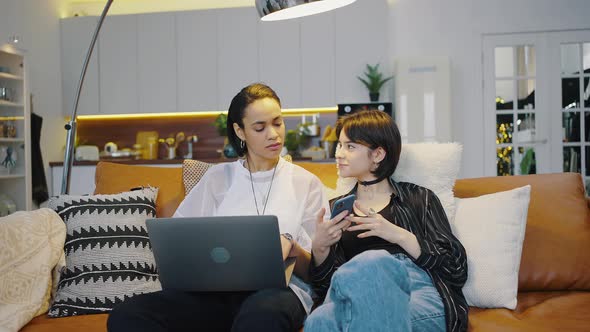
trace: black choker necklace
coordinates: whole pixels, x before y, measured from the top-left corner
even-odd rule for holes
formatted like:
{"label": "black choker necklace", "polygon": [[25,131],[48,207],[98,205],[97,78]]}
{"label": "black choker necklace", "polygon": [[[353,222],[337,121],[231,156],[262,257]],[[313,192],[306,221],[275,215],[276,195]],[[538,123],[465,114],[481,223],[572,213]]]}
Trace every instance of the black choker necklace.
{"label": "black choker necklace", "polygon": [[375,184],[380,182],[381,181],[383,180],[379,178],[374,180],[368,181],[359,181],[360,184],[364,186],[367,186]]}

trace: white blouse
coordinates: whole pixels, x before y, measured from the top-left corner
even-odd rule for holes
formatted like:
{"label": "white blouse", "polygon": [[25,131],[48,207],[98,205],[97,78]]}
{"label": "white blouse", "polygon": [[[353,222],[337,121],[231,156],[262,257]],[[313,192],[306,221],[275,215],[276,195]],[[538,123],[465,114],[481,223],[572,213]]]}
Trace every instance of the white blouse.
{"label": "white blouse", "polygon": [[[213,216],[232,216],[261,214],[278,216],[280,233],[290,233],[302,248],[311,251],[311,238],[314,234],[317,214],[323,206],[329,212],[329,204],[321,182],[317,177],[301,167],[286,161],[280,158],[273,179],[273,169],[267,171],[252,173],[252,183],[249,171],[245,168],[243,160],[227,163],[222,163],[212,166],[185,198],[175,212],[174,217]],[[311,296],[311,288],[296,276],[292,276],[289,287],[297,294],[308,314],[313,303]],[[255,193],[258,212],[256,208],[252,185]],[[329,213],[326,213],[324,218],[329,220]]]}

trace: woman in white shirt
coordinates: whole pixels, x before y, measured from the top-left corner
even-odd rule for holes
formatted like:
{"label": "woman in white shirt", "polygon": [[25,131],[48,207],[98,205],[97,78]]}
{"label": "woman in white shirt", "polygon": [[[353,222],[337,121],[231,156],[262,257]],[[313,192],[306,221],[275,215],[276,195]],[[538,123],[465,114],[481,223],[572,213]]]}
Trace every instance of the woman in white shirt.
{"label": "woman in white shirt", "polygon": [[240,292],[192,293],[168,290],[133,297],[114,309],[109,316],[108,331],[166,331],[204,328],[209,331],[298,331],[312,306],[311,289],[302,279],[307,279],[310,259],[311,239],[318,219],[323,219],[328,207],[328,202],[319,179],[301,167],[285,161],[280,156],[285,136],[285,127],[281,112],[280,99],[271,88],[263,84],[255,83],[244,88],[233,98],[228,113],[228,135],[229,141],[242,159],[234,162],[222,163],[212,166],[179,206],[174,216],[179,217],[233,215],[274,215],[278,217],[284,257],[297,257],[294,274],[287,289],[267,289],[255,292]]}

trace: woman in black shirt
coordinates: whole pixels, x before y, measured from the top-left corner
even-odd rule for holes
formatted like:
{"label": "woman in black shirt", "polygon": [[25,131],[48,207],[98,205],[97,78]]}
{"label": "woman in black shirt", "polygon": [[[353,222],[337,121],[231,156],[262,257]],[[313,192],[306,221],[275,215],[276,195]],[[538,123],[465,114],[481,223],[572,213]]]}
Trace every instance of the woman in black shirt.
{"label": "woman in black shirt", "polygon": [[467,331],[468,306],[462,292],[467,276],[466,250],[452,233],[444,210],[437,196],[430,190],[411,183],[395,182],[391,178],[399,160],[401,149],[401,138],[397,126],[389,116],[380,111],[363,111],[338,120],[336,130],[339,138],[336,160],[341,177],[355,177],[358,183],[348,194],[357,194],[353,213],[343,212],[329,221],[318,221],[312,247],[311,279],[320,304],[305,322],[305,331],[413,331]]}

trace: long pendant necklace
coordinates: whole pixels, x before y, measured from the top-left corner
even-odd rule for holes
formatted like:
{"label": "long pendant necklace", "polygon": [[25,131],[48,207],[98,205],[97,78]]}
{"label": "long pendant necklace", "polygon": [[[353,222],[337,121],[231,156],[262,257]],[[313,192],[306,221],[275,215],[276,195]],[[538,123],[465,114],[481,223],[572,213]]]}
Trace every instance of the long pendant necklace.
{"label": "long pendant necklace", "polygon": [[[262,215],[264,215],[269,197],[270,197],[270,193],[272,186],[278,163],[278,161],[273,170],[273,171],[270,184],[269,187],[266,197],[263,197],[264,204],[263,208]],[[256,210],[258,215],[260,215],[260,213],[256,197],[256,193],[255,193],[252,175],[252,173],[250,169],[250,164],[247,159],[248,165],[248,169],[250,177],[252,191],[254,198]]]}

